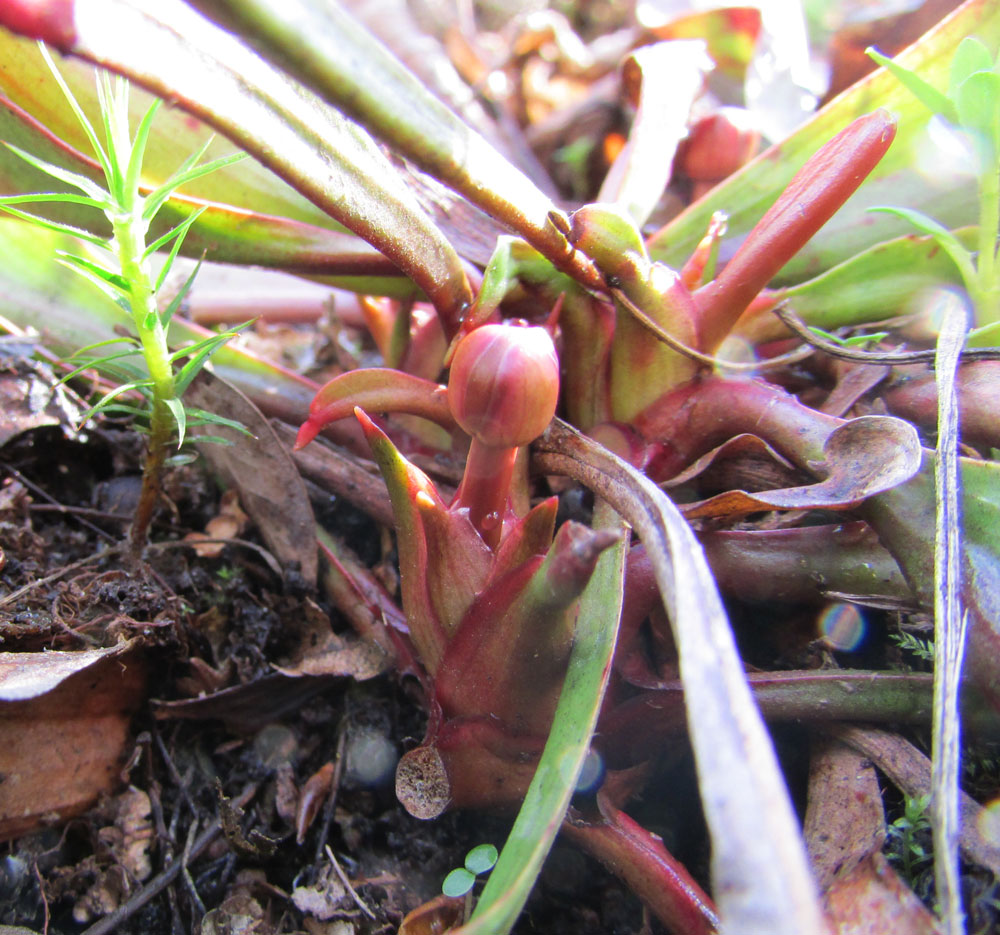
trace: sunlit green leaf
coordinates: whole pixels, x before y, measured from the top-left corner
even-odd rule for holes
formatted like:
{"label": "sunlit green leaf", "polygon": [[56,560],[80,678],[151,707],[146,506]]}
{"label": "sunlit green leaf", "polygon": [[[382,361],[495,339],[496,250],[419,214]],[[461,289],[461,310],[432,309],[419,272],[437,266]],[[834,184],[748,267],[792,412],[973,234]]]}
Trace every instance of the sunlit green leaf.
{"label": "sunlit green leaf", "polygon": [[[167,262],[163,265],[167,269],[171,266],[185,235],[192,224],[207,210],[207,206],[202,206],[178,224],[150,243],[144,251],[142,258],[146,259],[154,253],[161,249],[172,240],[176,240],[171,250]],[[154,291],[158,290],[165,275],[162,270]]]}
{"label": "sunlit green leaf", "polygon": [[55,80],[78,121],[102,167],[105,177],[109,179],[113,177],[113,168],[91,122],[87,117],[44,44],[39,43],[38,47],[51,75]]}
{"label": "sunlit green leaf", "polygon": [[894,215],[903,218],[923,233],[932,237],[953,261],[965,280],[967,288],[973,289],[976,279],[976,273],[971,261],[970,253],[954,234],[936,220],[919,211],[909,209],[886,206],[878,206],[870,210]]}
{"label": "sunlit green leaf", "polygon": [[36,194],[16,195],[0,197],[0,205],[10,205],[36,203],[55,203],[74,204],[97,208],[103,210],[105,205],[88,196],[69,193],[38,193]]}
{"label": "sunlit green leaf", "polygon": [[957,115],[954,103],[947,96],[914,72],[873,48],[868,48],[867,54],[893,74],[895,78],[933,113],[941,115],[953,123],[957,122]]}
{"label": "sunlit green leaf", "polygon": [[180,448],[184,443],[186,428],[186,413],[185,408],[182,402],[179,398],[168,398],[163,401],[170,410],[176,425],[178,434],[178,438],[177,447]]}
{"label": "sunlit green leaf", "polygon": [[[9,204],[0,203],[0,209],[22,220],[39,226],[55,233],[66,234],[97,246],[103,247],[107,246],[106,240],[85,230],[45,218],[18,209]],[[20,200],[19,196],[14,196],[14,203]]]}
{"label": "sunlit green leaf", "polygon": [[61,252],[57,254],[57,259],[86,276],[100,286],[109,288],[115,292],[125,295],[129,295],[131,287],[129,281],[120,274],[108,269],[95,261],[79,255]]}
{"label": "sunlit green leaf", "polygon": [[948,96],[954,101],[957,88],[968,78],[977,71],[989,71],[993,69],[993,59],[989,50],[983,42],[976,37],[968,36],[961,41],[952,59],[950,68]]}
{"label": "sunlit green leaf", "polygon": [[139,187],[143,162],[150,133],[154,119],[161,105],[160,99],[156,99],[149,106],[142,118],[136,132],[125,176],[125,187],[130,190],[137,191]]}
{"label": "sunlit green leaf", "polygon": [[960,84],[956,91],[956,103],[960,123],[977,135],[977,140],[986,145],[982,154],[984,171],[996,171],[997,154],[1000,153],[1000,75],[992,71],[977,71]]}
{"label": "sunlit green leaf", "polygon": [[[166,328],[169,323],[189,292],[200,270],[203,260],[199,259],[194,268],[188,276],[183,284],[166,308],[161,312],[161,320]],[[170,266],[172,261],[168,257],[168,262],[163,265]]]}

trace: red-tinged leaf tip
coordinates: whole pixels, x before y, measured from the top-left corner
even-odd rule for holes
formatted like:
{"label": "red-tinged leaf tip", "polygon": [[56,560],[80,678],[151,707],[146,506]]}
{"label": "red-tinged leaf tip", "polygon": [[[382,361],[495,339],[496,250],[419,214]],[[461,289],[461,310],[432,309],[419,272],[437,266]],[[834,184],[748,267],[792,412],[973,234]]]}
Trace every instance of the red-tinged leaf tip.
{"label": "red-tinged leaf tip", "polygon": [[321,427],[310,418],[300,427],[296,440],[293,447],[293,451],[297,451],[303,448],[315,439]]}
{"label": "red-tinged leaf tip", "polygon": [[75,14],[75,0],[4,0],[0,5],[0,25],[19,35],[43,41],[63,51],[71,50],[76,42]]}
{"label": "red-tinged leaf tip", "polygon": [[856,119],[820,148],[796,174],[788,186],[745,239],[742,245],[717,278],[697,291],[694,296],[700,312],[703,341],[702,351],[713,352],[749,304],[781,268],[832,216],[860,186],[884,155],[895,137],[896,121],[887,111],[880,109]]}
{"label": "red-tinged leaf tip", "polygon": [[383,432],[377,427],[373,421],[361,407],[355,405],[353,412],[359,423],[369,443],[374,439],[385,437]]}

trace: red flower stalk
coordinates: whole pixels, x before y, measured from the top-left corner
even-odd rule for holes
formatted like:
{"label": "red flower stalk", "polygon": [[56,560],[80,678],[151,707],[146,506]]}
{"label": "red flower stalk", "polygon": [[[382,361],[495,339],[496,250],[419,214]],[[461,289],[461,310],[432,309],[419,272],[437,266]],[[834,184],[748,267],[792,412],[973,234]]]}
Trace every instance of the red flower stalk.
{"label": "red flower stalk", "polygon": [[448,388],[448,402],[456,422],[472,439],[463,479],[451,509],[468,508],[471,522],[492,549],[499,545],[517,449],[540,436],[554,416],[559,390],[559,365],[552,339],[544,328],[505,324],[481,326],[460,340],[452,360]]}

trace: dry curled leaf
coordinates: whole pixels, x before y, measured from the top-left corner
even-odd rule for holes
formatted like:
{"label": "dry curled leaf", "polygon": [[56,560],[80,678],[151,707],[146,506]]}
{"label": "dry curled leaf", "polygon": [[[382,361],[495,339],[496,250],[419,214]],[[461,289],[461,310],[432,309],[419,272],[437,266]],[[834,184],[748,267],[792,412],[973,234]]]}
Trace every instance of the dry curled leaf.
{"label": "dry curled leaf", "polygon": [[464,899],[439,895],[408,913],[404,918],[398,931],[398,935],[440,935],[460,925],[464,915]]}
{"label": "dry curled leaf", "polygon": [[811,485],[752,493],[740,490],[729,491],[697,504],[685,506],[683,512],[687,518],[728,516],[770,510],[825,509],[849,509],[867,498],[891,489],[912,478],[920,470],[921,454],[918,436],[912,426],[898,419],[879,416],[863,416],[844,423],[831,432],[824,445],[824,461],[811,466],[824,479]]}

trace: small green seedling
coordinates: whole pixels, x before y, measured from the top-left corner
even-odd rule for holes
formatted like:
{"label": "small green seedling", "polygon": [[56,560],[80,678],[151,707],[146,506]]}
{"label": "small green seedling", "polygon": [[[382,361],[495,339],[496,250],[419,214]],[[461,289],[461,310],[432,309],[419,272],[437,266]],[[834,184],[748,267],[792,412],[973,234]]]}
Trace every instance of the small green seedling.
{"label": "small green seedling", "polygon": [[890,860],[900,871],[907,882],[912,885],[918,875],[931,860],[931,854],[925,845],[931,838],[930,823],[927,813],[930,799],[929,794],[915,797],[906,796],[904,806],[904,814],[895,820],[887,829],[887,854]]}
{"label": "small green seedling", "polygon": [[975,37],[967,37],[960,43],[952,59],[947,92],[942,92],[914,73],[873,49],[868,49],[868,54],[887,69],[922,103],[958,131],[972,149],[975,158],[980,203],[976,251],[969,251],[953,232],[922,212],[896,207],[881,207],[871,209],[895,214],[932,238],[957,266],[974,308],[977,327],[969,333],[968,346],[989,346],[1000,342],[1000,258],[998,254],[998,234],[1000,230],[1000,60],[995,60],[985,45]]}
{"label": "small green seedling", "polygon": [[[129,537],[131,558],[139,559],[160,488],[160,478],[171,445],[182,446],[187,429],[195,425],[216,424],[241,429],[237,424],[207,412],[185,408],[180,398],[211,355],[240,329],[228,330],[172,352],[167,343],[167,331],[171,318],[192,285],[197,268],[171,302],[161,311],[156,300],[188,231],[206,207],[193,211],[181,222],[148,244],[146,235],[156,215],[180,186],[246,157],[242,152],[198,165],[211,141],[183,162],[167,180],[144,196],[141,192],[141,170],[152,121],[162,101],[154,100],[132,136],[129,125],[127,81],[102,73],[97,82],[103,126],[103,142],[43,45],[40,50],[88,139],[103,171],[106,188],[85,176],[47,162],[9,143],[4,144],[21,159],[68,187],[78,190],[0,197],[0,209],[44,228],[77,238],[95,248],[85,254],[58,252],[58,260],[96,285],[125,312],[136,333],[82,349],[72,356],[83,362],[63,378],[69,379],[86,369],[97,368],[119,383],[95,403],[84,419],[109,408],[148,418],[148,447],[141,493]],[[102,211],[112,228],[107,238],[21,210],[18,205],[73,204]],[[159,250],[169,251],[157,276],[153,276],[149,258]],[[137,393],[146,403],[138,408],[125,402]],[[111,345],[117,350],[97,356],[88,356]]]}
{"label": "small green seedling", "polygon": [[450,897],[462,897],[471,890],[477,877],[490,871],[496,863],[499,855],[496,847],[490,844],[482,844],[471,849],[466,856],[464,866],[453,870],[447,875],[443,882],[442,889],[443,894]]}

